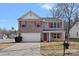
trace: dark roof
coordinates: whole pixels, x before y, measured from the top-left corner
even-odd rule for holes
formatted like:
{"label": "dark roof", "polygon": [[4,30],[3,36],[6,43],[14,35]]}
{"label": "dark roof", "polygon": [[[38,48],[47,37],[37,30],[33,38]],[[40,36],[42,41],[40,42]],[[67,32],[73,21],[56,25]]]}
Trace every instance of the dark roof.
{"label": "dark roof", "polygon": [[43,31],[64,31],[64,29],[43,29]]}
{"label": "dark roof", "polygon": [[42,17],[43,20],[47,20],[50,21],[48,20],[53,21],[62,21],[62,20],[51,17]]}

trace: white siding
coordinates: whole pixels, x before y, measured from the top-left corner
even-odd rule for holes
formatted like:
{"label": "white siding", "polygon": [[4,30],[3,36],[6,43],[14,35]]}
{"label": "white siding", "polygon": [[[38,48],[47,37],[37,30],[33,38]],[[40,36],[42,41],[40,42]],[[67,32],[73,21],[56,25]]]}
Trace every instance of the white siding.
{"label": "white siding", "polygon": [[79,38],[79,22],[78,22],[71,28],[69,34],[70,32],[70,38]]}
{"label": "white siding", "polygon": [[23,38],[23,41],[40,41],[41,37],[41,33],[23,33],[21,34]]}

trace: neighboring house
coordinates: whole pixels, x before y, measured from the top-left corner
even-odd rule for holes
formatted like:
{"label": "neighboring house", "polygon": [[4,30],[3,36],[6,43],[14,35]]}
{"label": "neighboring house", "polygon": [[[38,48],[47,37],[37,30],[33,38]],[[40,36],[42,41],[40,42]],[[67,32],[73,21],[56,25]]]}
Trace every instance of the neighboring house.
{"label": "neighboring house", "polygon": [[0,30],[0,39],[4,38],[3,37],[2,30]]}
{"label": "neighboring house", "polygon": [[64,26],[64,22],[63,21],[58,19],[54,19],[51,17],[41,17],[34,13],[35,12],[30,11],[28,12],[24,15],[18,19],[18,24],[19,22],[18,26],[19,24],[19,32],[21,33],[23,37],[23,41],[50,41],[48,42],[55,40],[65,40],[65,35]]}
{"label": "neighboring house", "polygon": [[2,39],[2,37],[3,37],[1,33],[0,34],[0,39]]}
{"label": "neighboring house", "polygon": [[70,38],[79,38],[79,22],[76,22],[72,27],[69,32],[70,36]]}

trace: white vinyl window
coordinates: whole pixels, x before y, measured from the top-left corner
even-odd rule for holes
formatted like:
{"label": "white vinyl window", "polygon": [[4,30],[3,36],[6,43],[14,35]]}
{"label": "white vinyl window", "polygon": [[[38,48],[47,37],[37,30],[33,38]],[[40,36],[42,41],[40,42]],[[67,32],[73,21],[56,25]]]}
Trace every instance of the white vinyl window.
{"label": "white vinyl window", "polygon": [[53,33],[51,34],[52,38],[53,39],[57,39],[61,38],[61,33]]}
{"label": "white vinyl window", "polygon": [[78,37],[78,33],[77,31],[77,35]]}
{"label": "white vinyl window", "polygon": [[57,23],[56,22],[52,22],[50,25],[51,28],[57,28]]}
{"label": "white vinyl window", "polygon": [[36,23],[38,28],[40,27],[40,22],[38,22]]}

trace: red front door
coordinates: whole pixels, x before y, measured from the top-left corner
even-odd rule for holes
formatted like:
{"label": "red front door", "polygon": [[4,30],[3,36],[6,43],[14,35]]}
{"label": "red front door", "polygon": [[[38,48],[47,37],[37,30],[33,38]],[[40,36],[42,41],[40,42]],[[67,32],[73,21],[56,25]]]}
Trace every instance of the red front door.
{"label": "red front door", "polygon": [[43,35],[43,41],[48,41],[48,35],[49,34],[45,33]]}

